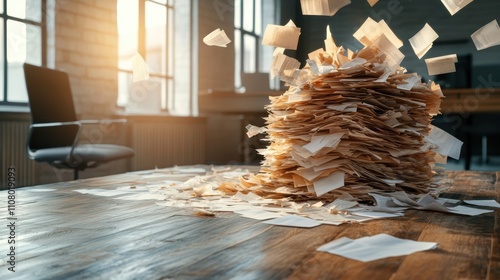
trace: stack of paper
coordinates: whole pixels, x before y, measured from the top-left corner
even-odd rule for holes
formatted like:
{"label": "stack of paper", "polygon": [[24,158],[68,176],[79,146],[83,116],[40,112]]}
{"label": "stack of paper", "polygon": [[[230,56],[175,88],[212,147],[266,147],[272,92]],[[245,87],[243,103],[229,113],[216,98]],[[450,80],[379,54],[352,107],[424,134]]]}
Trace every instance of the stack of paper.
{"label": "stack of paper", "polygon": [[433,166],[438,153],[456,158],[461,146],[460,142],[439,129],[433,130],[430,124],[433,115],[438,115],[442,96],[440,87],[431,82],[424,84],[416,73],[408,73],[399,65],[404,56],[398,50],[400,43],[383,21],[378,23],[368,19],[366,26],[356,33],[366,45],[359,52],[346,54],[343,48],[334,46],[333,39],[325,41],[327,52],[320,49],[309,54],[308,64],[302,69],[295,69],[295,75],[288,75],[289,90],[280,96],[272,97],[268,108],[267,126],[262,129],[268,136],[269,146],[260,152],[265,158],[258,174],[244,177],[241,182],[241,191],[251,191],[266,198],[291,197],[298,200],[316,198],[332,200],[341,195],[347,193],[358,199],[374,200],[370,193],[386,193],[400,191],[417,194],[429,192],[433,187]]}

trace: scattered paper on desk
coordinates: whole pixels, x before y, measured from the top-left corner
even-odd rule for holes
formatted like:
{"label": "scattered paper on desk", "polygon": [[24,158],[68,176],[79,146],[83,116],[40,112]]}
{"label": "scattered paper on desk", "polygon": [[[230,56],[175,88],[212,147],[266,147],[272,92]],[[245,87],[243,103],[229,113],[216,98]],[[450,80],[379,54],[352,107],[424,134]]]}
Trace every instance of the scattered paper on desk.
{"label": "scattered paper on desk", "polygon": [[300,34],[300,28],[296,27],[292,20],[291,20],[284,26],[268,24],[266,27],[262,41],[262,45],[274,46],[286,49],[296,50],[297,48],[299,38]]}
{"label": "scattered paper on desk", "polygon": [[239,214],[243,217],[248,218],[259,220],[266,220],[278,218],[282,216],[281,214],[276,212],[272,212],[260,209],[247,209],[243,210],[235,211],[235,213]]}
{"label": "scattered paper on desk", "polygon": [[433,43],[439,36],[432,28],[427,22],[422,29],[409,39],[409,41],[415,53],[420,60],[428,51],[432,47]]}
{"label": "scattered paper on desk", "polygon": [[315,227],[321,225],[321,222],[320,222],[316,220],[296,215],[288,215],[270,220],[264,221],[264,223],[269,224],[282,226],[297,227],[310,228]]}
{"label": "scattered paper on desk", "polygon": [[462,215],[473,216],[481,215],[482,214],[494,212],[494,210],[482,209],[475,208],[459,205],[454,207],[449,207],[448,209],[450,213],[458,214]]}
{"label": "scattered paper on desk", "polygon": [[500,28],[498,24],[497,20],[494,20],[479,29],[471,35],[471,37],[475,45],[477,50],[482,50],[494,46],[500,45]]}
{"label": "scattered paper on desk", "polygon": [[431,242],[421,242],[410,240],[397,238],[386,234],[379,234],[374,236],[364,237],[357,239],[352,239],[345,237],[340,238],[319,247],[317,250],[364,262],[367,262],[389,257],[401,256],[408,255],[413,253],[437,248],[437,243]]}
{"label": "scattered paper on desk", "polygon": [[463,8],[467,5],[474,1],[472,0],[441,0],[441,1],[452,16]]}
{"label": "scattered paper on desk", "polygon": [[139,53],[137,53],[131,58],[133,73],[133,82],[137,82],[150,79],[149,78],[149,69],[145,61]]}
{"label": "scattered paper on desk", "polygon": [[456,71],[455,64],[458,60],[456,54],[451,54],[453,55],[448,55],[442,56],[426,59],[425,60],[428,70],[428,74],[431,75],[436,75],[448,73],[452,73]]}
{"label": "scattered paper on desk", "polygon": [[489,200],[464,200],[465,203],[478,206],[484,206],[489,207],[500,208],[500,204],[496,201],[491,199]]}
{"label": "scattered paper on desk", "polygon": [[336,13],[343,7],[351,3],[351,0],[301,0],[300,2],[303,15],[309,15],[328,16],[332,16]]}
{"label": "scattered paper on desk", "polygon": [[369,5],[372,7],[380,0],[368,0]]}
{"label": "scattered paper on desk", "polygon": [[207,45],[210,46],[227,47],[227,46],[231,41],[226,34],[224,30],[222,30],[219,28],[217,28],[203,38],[203,42]]}

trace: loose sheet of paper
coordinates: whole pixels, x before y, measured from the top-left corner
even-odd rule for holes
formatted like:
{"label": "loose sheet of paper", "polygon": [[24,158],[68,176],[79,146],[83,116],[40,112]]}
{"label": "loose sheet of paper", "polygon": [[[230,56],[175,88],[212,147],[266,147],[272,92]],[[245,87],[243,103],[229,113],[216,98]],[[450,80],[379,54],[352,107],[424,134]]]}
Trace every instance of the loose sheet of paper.
{"label": "loose sheet of paper", "polygon": [[478,206],[484,206],[489,207],[500,208],[500,204],[497,201],[493,200],[464,200],[465,203]]}
{"label": "loose sheet of paper", "polygon": [[467,5],[474,1],[472,0],[441,0],[441,1],[449,12],[450,12],[451,16],[455,14]]}
{"label": "loose sheet of paper", "polygon": [[317,250],[364,262],[367,262],[389,257],[401,256],[408,255],[413,253],[437,248],[437,243],[431,242],[421,242],[410,240],[397,238],[386,234],[379,234],[374,236],[364,237],[355,240],[345,237],[340,238],[319,247]]}
{"label": "loose sheet of paper", "polygon": [[204,43],[209,46],[226,47],[231,41],[226,34],[224,30],[222,30],[218,28],[213,31],[204,37],[203,40]]}
{"label": "loose sheet of paper", "polygon": [[132,63],[133,77],[133,82],[137,82],[150,79],[149,78],[149,69],[145,61],[139,53],[137,53],[130,59]]}
{"label": "loose sheet of paper", "polygon": [[310,228],[315,227],[321,225],[321,222],[320,222],[316,220],[296,215],[288,215],[270,220],[264,221],[264,223],[269,224],[282,226],[297,227]]}
{"label": "loose sheet of paper", "polygon": [[332,16],[336,13],[343,7],[351,3],[351,0],[300,0],[303,15],[311,15],[328,16]]}
{"label": "loose sheet of paper", "polygon": [[458,60],[456,54],[451,54],[453,55],[448,55],[442,56],[426,59],[425,60],[428,70],[428,74],[431,75],[436,75],[448,73],[452,73],[456,71],[455,64]]}
{"label": "loose sheet of paper", "polygon": [[409,41],[415,53],[420,60],[428,51],[432,47],[433,43],[439,36],[432,28],[429,24],[426,23],[425,25],[419,32],[409,39]]}
{"label": "loose sheet of paper", "polygon": [[500,28],[498,24],[497,20],[494,20],[479,29],[471,35],[471,37],[475,45],[477,50],[482,50],[494,46],[500,45]]}
{"label": "loose sheet of paper", "polygon": [[372,7],[380,0],[368,0],[369,5]]}
{"label": "loose sheet of paper", "polygon": [[299,38],[300,34],[300,28],[296,27],[291,19],[285,26],[283,26],[268,24],[266,27],[262,41],[262,45],[274,46],[286,49],[296,50],[297,48]]}

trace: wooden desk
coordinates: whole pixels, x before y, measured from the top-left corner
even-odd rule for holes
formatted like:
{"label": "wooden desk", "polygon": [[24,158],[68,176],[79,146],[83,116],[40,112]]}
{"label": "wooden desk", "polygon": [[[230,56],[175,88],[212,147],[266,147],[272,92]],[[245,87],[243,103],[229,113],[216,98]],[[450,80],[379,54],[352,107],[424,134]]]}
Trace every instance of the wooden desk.
{"label": "wooden desk", "polygon": [[[310,229],[291,228],[268,225],[255,220],[243,218],[231,213],[219,213],[214,217],[193,216],[189,210],[157,206],[153,200],[129,201],[78,193],[75,189],[94,188],[115,189],[120,186],[130,185],[130,181],[145,181],[138,177],[133,180],[126,174],[100,178],[90,179],[17,189],[16,194],[16,273],[9,272],[5,258],[8,249],[6,227],[2,225],[0,246],[1,250],[0,279],[206,279],[457,279],[500,279],[500,210],[474,217],[419,211],[407,211],[404,217],[337,226],[325,225]],[[385,233],[401,238],[439,243],[439,249],[416,253],[403,257],[395,257],[364,263],[317,251],[320,245],[343,236],[354,238],[378,234]],[[448,171],[444,174],[452,183],[452,188],[445,194],[452,198],[500,198],[499,172]],[[4,225],[7,221],[7,191],[2,191],[1,217]],[[48,192],[36,191],[42,189],[56,189]],[[165,178],[150,179],[146,181],[160,180]]]}
{"label": "wooden desk", "polygon": [[443,89],[444,98],[441,105],[441,111],[443,114],[448,113],[473,113],[496,112],[500,112],[500,88],[496,88],[478,87],[479,88],[457,89]]}

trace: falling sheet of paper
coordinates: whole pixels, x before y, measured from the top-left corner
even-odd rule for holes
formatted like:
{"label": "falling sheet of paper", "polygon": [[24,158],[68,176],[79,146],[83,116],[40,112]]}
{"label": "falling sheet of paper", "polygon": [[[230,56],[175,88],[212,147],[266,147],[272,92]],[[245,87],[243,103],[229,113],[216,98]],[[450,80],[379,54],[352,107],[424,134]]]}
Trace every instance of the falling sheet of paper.
{"label": "falling sheet of paper", "polygon": [[441,0],[441,1],[449,12],[450,12],[451,15],[453,15],[472,2],[474,1],[472,0]]}
{"label": "falling sheet of paper", "polygon": [[494,20],[479,29],[471,35],[471,37],[475,45],[477,50],[482,50],[494,46],[500,45],[500,28],[498,24],[497,20]]}
{"label": "falling sheet of paper", "polygon": [[351,0],[300,0],[303,15],[311,15],[328,16],[332,16],[336,13],[343,7],[351,3]]}
{"label": "falling sheet of paper", "polygon": [[222,30],[218,28],[213,31],[204,37],[203,40],[204,43],[209,46],[226,47],[231,41],[226,34],[224,30]]}
{"label": "falling sheet of paper", "polygon": [[426,23],[422,29],[419,32],[409,39],[409,41],[415,53],[420,60],[428,51],[432,47],[433,43],[439,36],[432,28],[429,24]]}
{"label": "falling sheet of paper", "polygon": [[429,75],[436,75],[448,73],[452,73],[456,71],[455,64],[458,60],[456,54],[451,54],[453,55],[448,55],[442,56],[426,59],[425,60],[428,70]]}
{"label": "falling sheet of paper", "polygon": [[382,35],[382,34],[398,49],[403,46],[403,42],[397,37],[384,20],[380,20],[379,22],[374,21],[372,18],[368,17],[363,24],[353,35],[357,40],[366,46],[369,45]]}
{"label": "falling sheet of paper", "polygon": [[368,0],[369,5],[372,7],[380,0]]}
{"label": "falling sheet of paper", "polygon": [[278,53],[273,59],[273,61],[271,67],[271,72],[273,79],[275,75],[276,76],[279,76],[281,80],[285,81],[286,82],[290,82],[294,79],[293,75],[288,74],[300,67],[300,63],[299,61],[295,59],[280,53]]}
{"label": "falling sheet of paper", "polygon": [[133,82],[137,82],[150,79],[149,78],[149,69],[145,61],[139,53],[136,53],[135,55],[131,57],[132,66],[133,72]]}
{"label": "falling sheet of paper", "polygon": [[432,126],[429,135],[426,137],[426,141],[438,147],[434,150],[438,153],[442,155],[451,157],[458,160],[460,156],[460,153],[463,142],[438,127]]}
{"label": "falling sheet of paper", "polygon": [[315,227],[321,225],[321,222],[320,222],[316,220],[296,215],[288,215],[270,220],[264,221],[264,223],[268,224],[284,226],[297,227],[310,228]]}
{"label": "falling sheet of paper", "polygon": [[389,257],[402,256],[411,254],[417,252],[437,248],[437,243],[431,242],[421,242],[405,239],[401,239],[385,234],[378,234],[378,235],[367,237],[363,237],[355,240],[345,237],[340,238],[319,247],[317,250],[364,262],[367,262]]}
{"label": "falling sheet of paper", "polygon": [[300,34],[300,28],[296,27],[291,19],[285,26],[283,26],[268,24],[266,27],[262,41],[262,45],[274,46],[286,49],[296,50],[297,48],[299,38]]}
{"label": "falling sheet of paper", "polygon": [[485,206],[489,207],[500,208],[500,204],[497,201],[493,200],[464,200],[465,203],[478,206]]}

